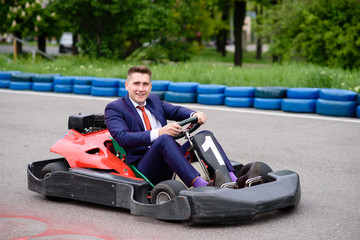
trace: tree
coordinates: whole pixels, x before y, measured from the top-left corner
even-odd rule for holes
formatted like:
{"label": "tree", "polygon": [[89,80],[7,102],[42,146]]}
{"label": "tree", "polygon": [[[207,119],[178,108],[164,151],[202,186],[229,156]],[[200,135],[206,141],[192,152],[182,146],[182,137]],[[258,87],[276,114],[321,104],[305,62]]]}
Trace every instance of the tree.
{"label": "tree", "polygon": [[304,0],[296,1],[284,0],[280,3],[266,11],[266,27],[264,31],[268,37],[271,37],[272,41],[270,50],[274,55],[278,55],[284,60],[290,60],[294,55],[299,54],[305,57],[308,62],[333,67],[339,67],[353,69],[358,69],[360,65],[360,5],[358,0],[345,0],[341,1],[333,0]]}

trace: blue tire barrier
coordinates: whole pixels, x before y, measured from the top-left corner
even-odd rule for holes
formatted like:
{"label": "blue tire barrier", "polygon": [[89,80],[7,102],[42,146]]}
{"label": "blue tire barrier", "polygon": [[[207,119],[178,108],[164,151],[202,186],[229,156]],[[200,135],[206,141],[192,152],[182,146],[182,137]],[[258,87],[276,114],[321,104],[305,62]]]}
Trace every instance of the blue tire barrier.
{"label": "blue tire barrier", "polygon": [[15,90],[32,90],[32,82],[25,82],[15,81],[11,81],[9,87],[10,89]]}
{"label": "blue tire barrier", "polygon": [[92,86],[91,85],[81,84],[74,84],[73,87],[73,93],[76,94],[86,95],[90,95],[91,93]]}
{"label": "blue tire barrier", "polygon": [[288,88],[287,91],[287,98],[298,99],[317,99],[319,95],[319,89],[317,88]]}
{"label": "blue tire barrier", "polygon": [[126,87],[122,88],[118,88],[118,95],[119,97],[123,97],[127,95],[128,93],[128,91],[124,88]]}
{"label": "blue tire barrier", "polygon": [[125,82],[128,80],[119,78],[118,83],[118,88],[125,88]]}
{"label": "blue tire barrier", "polygon": [[55,84],[54,82],[54,92],[61,93],[72,93],[73,91],[73,85],[71,84]]}
{"label": "blue tire barrier", "polygon": [[338,101],[330,100],[318,99],[316,103],[316,113],[320,114],[321,115],[335,116],[346,117],[355,117],[356,113],[357,102],[353,101]]}
{"label": "blue tire barrier", "polygon": [[254,108],[260,109],[271,110],[280,110],[281,108],[281,103],[282,99],[280,98],[254,98]]}
{"label": "blue tire barrier", "polygon": [[32,82],[33,78],[36,75],[32,73],[16,73],[11,75],[11,81],[18,82]]}
{"label": "blue tire barrier", "polygon": [[199,84],[197,87],[197,93],[200,94],[223,94],[225,89],[225,87],[224,85],[206,84]]}
{"label": "blue tire barrier", "polygon": [[151,91],[151,94],[154,94],[159,96],[160,100],[164,100],[165,98],[165,92],[167,91]]}
{"label": "blue tire barrier", "polygon": [[46,92],[50,92],[54,90],[54,86],[53,82],[33,82],[32,86],[32,90],[37,91]]}
{"label": "blue tire barrier", "polygon": [[320,89],[319,94],[319,98],[322,99],[326,100],[343,101],[356,101],[357,99],[357,93],[352,91],[341,89]]}
{"label": "blue tire barrier", "polygon": [[0,79],[0,88],[9,88],[11,80],[6,80]]}
{"label": "blue tire barrier", "polygon": [[18,74],[22,72],[19,71],[0,71],[0,79],[3,80],[11,80],[12,73],[13,74]]}
{"label": "blue tire barrier", "polygon": [[100,87],[92,86],[91,93],[91,95],[96,96],[107,97],[118,96],[118,88],[116,87]]}
{"label": "blue tire barrier", "polygon": [[169,83],[170,85],[170,81],[164,80],[153,80],[152,83],[152,91],[167,91],[168,89]]}
{"label": "blue tire barrier", "polygon": [[255,87],[226,87],[224,92],[226,97],[243,98],[253,98],[255,94]]}
{"label": "blue tire barrier", "polygon": [[92,81],[94,77],[86,76],[77,76],[79,77],[75,77],[73,80],[73,84],[76,85],[92,85]]}
{"label": "blue tire barrier", "polygon": [[73,84],[75,77],[73,76],[55,76],[53,79],[54,84],[57,85],[73,85]]}
{"label": "blue tire barrier", "polygon": [[281,108],[282,111],[290,112],[303,113],[315,113],[316,109],[316,99],[293,99],[290,98],[286,99],[282,99]]}
{"label": "blue tire barrier", "polygon": [[359,106],[360,104],[360,94],[358,94],[357,102]]}
{"label": "blue tire barrier", "polygon": [[360,118],[360,105],[358,105],[356,109],[356,114],[357,118]]}
{"label": "blue tire barrier", "polygon": [[254,98],[249,98],[243,97],[245,98],[235,97],[225,97],[225,105],[231,107],[237,107],[248,108],[252,108],[254,105]]}
{"label": "blue tire barrier", "polygon": [[118,88],[120,80],[115,78],[94,78],[92,82],[92,85],[95,87],[103,87],[114,88]]}
{"label": "blue tire barrier", "polygon": [[42,82],[46,83],[53,82],[54,77],[58,76],[62,76],[59,74],[36,74],[33,78],[33,82],[37,82],[41,83]]}
{"label": "blue tire barrier", "polygon": [[169,91],[165,92],[165,101],[171,102],[182,103],[196,103],[196,100],[197,94],[193,92],[188,93],[182,92],[174,92]]}
{"label": "blue tire barrier", "polygon": [[170,92],[188,93],[196,93],[197,91],[197,87],[199,84],[200,83],[190,82],[171,82],[173,83],[169,83],[168,90]]}
{"label": "blue tire barrier", "polygon": [[225,95],[223,94],[198,94],[197,97],[197,103],[201,104],[210,105],[224,105],[224,101]]}
{"label": "blue tire barrier", "polygon": [[257,87],[255,90],[255,98],[286,98],[286,96],[287,88],[279,87]]}

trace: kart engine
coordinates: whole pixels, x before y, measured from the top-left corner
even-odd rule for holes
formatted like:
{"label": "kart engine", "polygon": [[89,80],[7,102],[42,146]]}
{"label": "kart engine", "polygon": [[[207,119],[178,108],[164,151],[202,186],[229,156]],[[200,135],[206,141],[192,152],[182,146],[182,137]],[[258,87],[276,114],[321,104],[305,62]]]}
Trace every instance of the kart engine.
{"label": "kart engine", "polygon": [[69,116],[68,125],[68,129],[73,129],[83,134],[89,133],[101,130],[106,128],[105,118],[103,114],[95,114],[77,113],[79,114],[74,114]]}

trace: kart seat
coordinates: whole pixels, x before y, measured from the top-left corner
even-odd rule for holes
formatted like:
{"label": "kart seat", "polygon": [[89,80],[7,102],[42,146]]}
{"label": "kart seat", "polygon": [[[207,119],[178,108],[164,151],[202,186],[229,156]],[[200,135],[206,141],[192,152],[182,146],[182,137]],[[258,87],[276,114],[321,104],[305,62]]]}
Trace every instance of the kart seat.
{"label": "kart seat", "polygon": [[136,177],[146,180],[153,188],[154,186],[154,184],[143,174],[137,169],[135,165],[131,164],[128,164],[126,161],[126,152],[117,142],[114,138],[110,137],[112,141],[117,158],[118,157],[128,165],[129,167],[134,173]]}

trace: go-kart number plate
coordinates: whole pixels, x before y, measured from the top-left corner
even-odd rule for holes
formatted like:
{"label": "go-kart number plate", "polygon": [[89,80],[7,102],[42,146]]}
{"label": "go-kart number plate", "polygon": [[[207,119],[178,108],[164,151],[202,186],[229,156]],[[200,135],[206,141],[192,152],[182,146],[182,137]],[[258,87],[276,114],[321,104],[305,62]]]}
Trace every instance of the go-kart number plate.
{"label": "go-kart number plate", "polygon": [[225,163],[215,144],[213,140],[210,136],[206,136],[205,138],[205,142],[201,145],[203,151],[207,154],[208,154],[208,151],[211,150],[216,160],[217,160],[220,165],[225,165]]}
{"label": "go-kart number plate", "polygon": [[192,137],[192,141],[199,156],[201,160],[203,160],[208,167],[209,173],[212,175],[216,169],[220,169],[224,171],[222,172],[227,172],[227,169],[226,164],[224,160],[226,157],[223,152],[221,147],[216,139],[212,133],[208,131],[204,131],[197,134]]}

